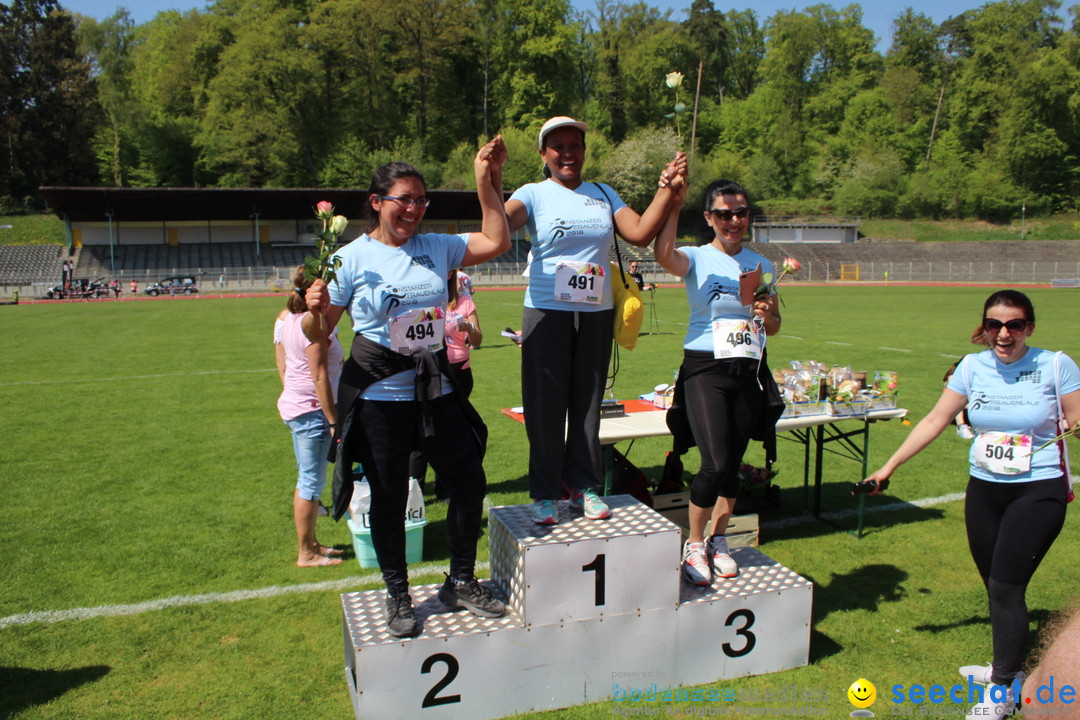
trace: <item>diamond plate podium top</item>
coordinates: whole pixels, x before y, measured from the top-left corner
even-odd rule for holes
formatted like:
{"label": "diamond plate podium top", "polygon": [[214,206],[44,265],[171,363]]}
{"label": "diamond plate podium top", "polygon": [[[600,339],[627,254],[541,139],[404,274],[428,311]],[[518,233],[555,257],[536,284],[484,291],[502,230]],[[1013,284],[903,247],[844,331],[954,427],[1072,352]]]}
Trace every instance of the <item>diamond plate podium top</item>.
{"label": "diamond plate podium top", "polygon": [[756,594],[780,591],[813,586],[812,582],[752,547],[744,547],[731,549],[731,555],[738,565],[738,575],[733,578],[717,578],[711,586],[698,586],[682,581],[680,595],[680,605],[688,603],[708,602],[735,597],[749,597]]}
{"label": "diamond plate podium top", "polygon": [[[440,584],[410,586],[415,616],[421,630],[417,638],[408,639],[391,636],[386,629],[385,590],[374,590],[345,593],[341,595],[345,627],[355,648],[406,643],[416,639],[431,639],[490,632],[501,629],[522,626],[521,618],[508,609],[507,615],[496,618],[484,618],[478,617],[463,609],[454,610],[443,605],[437,596]],[[491,588],[489,581],[482,581],[483,585]]]}
{"label": "diamond plate podium top", "polygon": [[531,504],[494,507],[489,510],[489,525],[502,524],[519,544],[532,546],[634,535],[646,535],[664,532],[680,532],[679,527],[659,513],[629,495],[616,495],[603,498],[613,513],[610,518],[603,520],[590,520],[571,508],[567,502],[558,502],[559,523],[555,525],[538,525],[531,520]]}

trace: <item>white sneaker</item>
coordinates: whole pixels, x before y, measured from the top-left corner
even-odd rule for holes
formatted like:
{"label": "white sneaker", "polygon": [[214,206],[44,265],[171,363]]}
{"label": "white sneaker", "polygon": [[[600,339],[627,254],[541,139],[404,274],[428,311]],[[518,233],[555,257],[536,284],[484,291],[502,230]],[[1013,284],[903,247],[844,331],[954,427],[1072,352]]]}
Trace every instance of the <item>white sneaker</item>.
{"label": "white sneaker", "polygon": [[965,679],[970,677],[974,683],[984,685],[992,683],[991,675],[992,671],[992,665],[988,664],[984,666],[969,665],[960,667],[958,671],[960,676]]}
{"label": "white sneaker", "polygon": [[711,584],[711,566],[705,554],[705,543],[691,543],[687,541],[684,545],[682,565],[683,572],[688,581],[692,584],[700,586],[707,586]]}
{"label": "white sneaker", "polygon": [[725,578],[735,577],[738,573],[738,566],[730,554],[725,536],[713,536],[708,540],[706,554],[710,561],[715,576]]}
{"label": "white sneaker", "polygon": [[[983,688],[984,692],[982,701],[972,705],[966,716],[967,720],[999,720],[1017,713],[1018,704],[1013,691],[1014,682],[1010,682],[1005,687],[1005,700],[1000,699],[1001,687],[993,684],[985,684]],[[1026,676],[1022,673],[1017,673],[1016,680],[1022,684]],[[983,669],[978,666],[967,666],[979,670]]]}

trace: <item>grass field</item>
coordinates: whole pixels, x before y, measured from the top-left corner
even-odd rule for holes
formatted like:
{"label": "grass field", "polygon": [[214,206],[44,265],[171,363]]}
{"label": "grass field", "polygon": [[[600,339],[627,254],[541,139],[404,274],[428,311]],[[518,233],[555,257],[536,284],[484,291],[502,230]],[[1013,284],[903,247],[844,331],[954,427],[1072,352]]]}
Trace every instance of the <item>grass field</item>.
{"label": "grass field", "polygon": [[[0,356],[0,470],[5,498],[0,514],[4,572],[0,584],[0,718],[349,718],[352,713],[342,669],[340,591],[380,588],[379,579],[351,559],[337,568],[297,569],[291,501],[295,473],[289,433],[275,412],[279,383],[273,367],[270,326],[283,298],[204,298],[0,306],[5,351]],[[957,665],[990,661],[990,640],[984,593],[965,546],[961,502],[955,500],[882,512],[874,509],[964,491],[966,444],[949,432],[898,472],[887,495],[868,499],[867,534],[861,540],[824,522],[801,520],[801,455],[796,444],[780,441],[782,506],[763,515],[762,551],[816,583],[809,666],[781,673],[722,682],[739,693],[778,691],[791,686],[827,693],[828,716],[845,716],[852,710],[844,691],[859,676],[874,682],[882,699],[893,684],[954,684]],[[784,290],[784,328],[769,344],[772,366],[808,359],[900,373],[900,402],[916,420],[932,406],[951,360],[974,349],[967,340],[989,288],[793,287]],[[522,427],[498,414],[501,408],[520,404],[518,349],[497,331],[520,326],[521,291],[482,291],[476,297],[487,343],[474,354],[475,404],[491,427],[487,468],[491,504],[525,503],[527,447]],[[687,305],[681,289],[669,288],[655,295],[659,330],[643,337],[634,353],[623,352],[614,395],[628,399],[669,380],[680,359]],[[1072,552],[1080,538],[1076,508],[1027,593],[1035,631],[1079,591]],[[1039,320],[1032,343],[1080,357],[1079,295],[1069,290],[1031,289]],[[413,583],[437,582],[448,559],[440,519],[446,510],[430,498],[423,564],[413,572]],[[825,465],[824,506],[837,511],[854,507],[846,488],[860,475],[852,460],[829,456]],[[909,429],[894,420],[872,428],[871,465],[882,463]],[[629,457],[653,478],[659,474],[669,439],[636,442]],[[612,715],[608,702],[526,717],[597,718]],[[319,540],[351,550],[347,527],[320,518]],[[701,709],[685,703],[675,711],[690,716]],[[687,472],[696,471],[696,452],[687,455]],[[889,713],[889,702],[879,700],[874,711]],[[742,707],[768,707],[768,702],[746,701]]]}

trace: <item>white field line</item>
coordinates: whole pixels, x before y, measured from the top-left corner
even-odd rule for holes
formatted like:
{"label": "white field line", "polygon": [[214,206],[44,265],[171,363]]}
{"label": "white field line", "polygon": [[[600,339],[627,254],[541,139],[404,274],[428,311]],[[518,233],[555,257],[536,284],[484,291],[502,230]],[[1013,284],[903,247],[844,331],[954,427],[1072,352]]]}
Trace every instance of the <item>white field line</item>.
{"label": "white field line", "polygon": [[[360,585],[366,585],[381,582],[381,573],[371,574],[327,581],[286,586],[273,586],[261,589],[179,596],[132,604],[121,604],[53,611],[35,611],[0,618],[0,628],[38,623],[52,624],[69,621],[133,615],[170,608],[200,605],[207,605],[277,597],[285,595],[335,591],[342,592]],[[930,507],[963,499],[965,493],[953,493],[947,495],[868,508],[866,514]],[[777,521],[769,521],[761,524],[762,528],[787,528],[815,521],[811,515],[804,515]],[[410,567],[410,574],[430,574],[449,571],[447,565],[426,563]],[[823,513],[822,517],[839,520],[855,516],[857,511],[851,510]],[[476,569],[481,572],[488,569],[488,563],[478,563]]]}
{"label": "white field line", "polygon": [[907,353],[914,352],[910,349],[900,348],[880,346],[877,348],[881,350],[900,352],[905,352]]}
{"label": "white field line", "polygon": [[[333,591],[342,592],[357,586],[382,582],[382,573],[375,572],[362,576],[353,576],[341,579],[285,586],[274,586],[258,589],[194,595],[181,595],[140,603],[107,605],[88,608],[75,608],[66,610],[29,612],[0,618],[0,628],[37,623],[51,624],[75,620],[135,615],[170,608],[228,603],[257,599],[267,599],[286,595]],[[415,575],[448,572],[448,565],[431,563],[410,566],[410,573]],[[487,570],[488,563],[477,563],[477,570]]]}
{"label": "white field line", "polygon": [[832,341],[826,341],[826,344],[841,346],[853,346],[853,344],[852,343]]}
{"label": "white field line", "polygon": [[81,378],[54,379],[39,381],[29,381],[5,383],[0,383],[0,387],[7,387],[64,384],[125,381],[164,378],[199,376],[274,372],[276,368],[260,368],[262,369],[239,370],[216,370],[179,373],[169,373],[132,376]]}

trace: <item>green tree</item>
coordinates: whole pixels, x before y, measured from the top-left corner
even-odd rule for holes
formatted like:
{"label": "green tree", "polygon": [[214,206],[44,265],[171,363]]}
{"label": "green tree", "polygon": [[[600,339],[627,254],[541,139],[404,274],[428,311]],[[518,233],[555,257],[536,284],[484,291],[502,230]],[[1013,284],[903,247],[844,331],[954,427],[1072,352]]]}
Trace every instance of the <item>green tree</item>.
{"label": "green tree", "polygon": [[742,99],[748,98],[760,83],[760,67],[766,52],[766,41],[764,29],[759,24],[755,12],[751,10],[729,10],[724,17],[725,35],[728,43],[724,53],[725,67],[723,71],[723,88],[716,88],[721,95],[727,94]]}
{"label": "green tree", "polygon": [[538,128],[545,120],[554,115],[580,115],[586,103],[579,93],[578,69],[575,60],[577,32],[568,22],[570,7],[568,0],[499,0],[500,14],[503,20],[503,31],[494,47],[493,62],[496,69],[494,97],[499,99],[495,117],[500,127]]}
{"label": "green tree", "polygon": [[627,205],[641,211],[647,206],[656,193],[656,179],[658,174],[680,148],[679,141],[672,129],[643,128],[634,132],[623,142],[614,147],[602,162],[602,179],[616,190]]}
{"label": "green tree", "polygon": [[134,23],[126,9],[121,9],[101,22],[88,18],[81,18],[77,30],[80,45],[88,56],[97,85],[98,100],[104,112],[105,120],[99,127],[93,142],[101,177],[107,182],[118,187],[129,185],[138,163],[138,152],[135,141],[139,133],[138,108],[132,92],[133,52],[135,41]]}
{"label": "green tree", "polygon": [[0,195],[23,197],[35,194],[40,185],[93,185],[98,180],[91,148],[95,120],[100,112],[88,63],[83,60],[78,49],[73,18],[53,0],[14,0],[10,5],[0,4],[0,101],[0,144],[5,156],[0,178]]}
{"label": "green tree", "polygon": [[195,139],[201,107],[205,102],[205,77],[200,73],[197,55],[198,43],[205,24],[205,17],[193,9],[182,14],[176,11],[165,11],[157,14],[154,19],[136,29],[137,40],[133,51],[132,92],[136,105],[137,134],[133,140],[139,151],[138,167],[134,173],[133,184],[147,186],[189,187],[213,184],[214,179],[199,167]]}
{"label": "green tree", "polygon": [[327,144],[328,118],[333,116],[328,97],[320,92],[322,78],[315,55],[308,50],[305,13],[287,6],[275,7],[253,1],[242,7],[233,30],[235,40],[222,50],[216,71],[207,88],[207,102],[196,138],[201,165],[219,178],[219,183],[228,186],[311,186],[317,182],[317,159]]}

